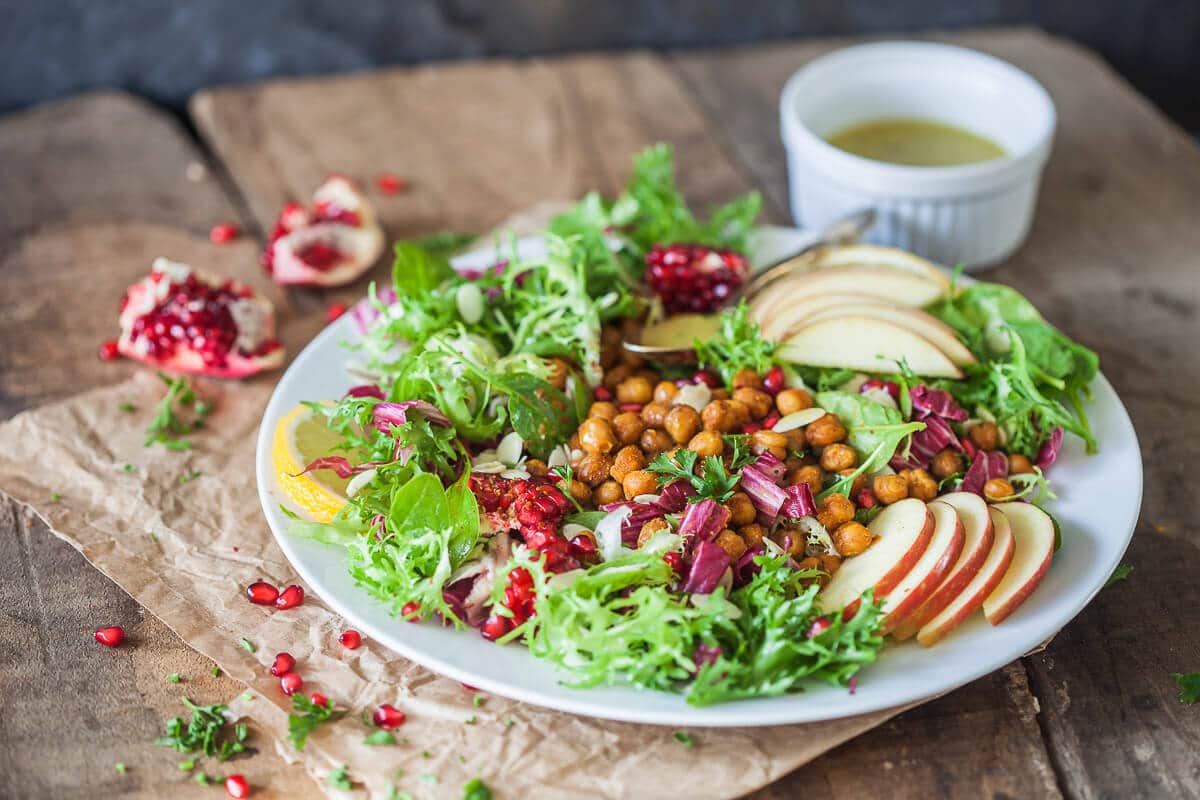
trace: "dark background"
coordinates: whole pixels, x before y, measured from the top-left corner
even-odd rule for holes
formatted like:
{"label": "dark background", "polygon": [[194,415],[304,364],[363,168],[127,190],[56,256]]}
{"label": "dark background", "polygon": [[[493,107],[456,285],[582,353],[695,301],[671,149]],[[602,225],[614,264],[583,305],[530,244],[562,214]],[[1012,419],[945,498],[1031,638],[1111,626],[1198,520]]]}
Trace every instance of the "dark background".
{"label": "dark background", "polygon": [[360,70],[379,65],[446,59],[635,47],[680,48],[760,42],[784,38],[914,31],[988,25],[1032,24],[1095,48],[1144,93],[1185,127],[1200,132],[1200,0],[923,0],[917,3],[894,0],[459,0],[191,0],[0,0],[0,112],[99,87],[125,88],[178,109],[200,87],[275,76]]}

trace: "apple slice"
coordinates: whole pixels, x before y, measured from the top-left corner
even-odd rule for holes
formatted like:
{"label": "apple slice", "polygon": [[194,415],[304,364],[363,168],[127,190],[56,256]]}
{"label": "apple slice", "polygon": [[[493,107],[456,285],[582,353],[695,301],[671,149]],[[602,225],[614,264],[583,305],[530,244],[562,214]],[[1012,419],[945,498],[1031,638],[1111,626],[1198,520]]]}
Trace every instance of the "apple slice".
{"label": "apple slice", "polygon": [[934,521],[934,528],[928,547],[907,575],[887,594],[881,605],[882,619],[880,633],[886,635],[901,621],[916,610],[932,595],[959,557],[964,544],[963,526],[953,508],[945,504],[930,503],[928,509]]}
{"label": "apple slice", "polygon": [[917,375],[961,379],[963,373],[938,347],[923,337],[893,323],[870,317],[851,315],[822,320],[808,325],[784,340],[777,354],[781,360],[813,366],[845,368],[869,372],[893,372],[902,358]]}
{"label": "apple slice", "polygon": [[833,294],[849,294],[873,297],[889,302],[921,308],[942,297],[946,291],[946,286],[917,273],[880,266],[862,267],[848,266],[835,269],[820,269],[790,274],[775,281],[753,298],[754,303],[763,305],[758,313],[763,320],[800,298]]}
{"label": "apple slice", "polygon": [[973,614],[1001,581],[1012,561],[1014,552],[1014,538],[1007,517],[993,508],[989,508],[988,513],[992,524],[994,537],[992,547],[980,569],[958,596],[921,628],[917,635],[918,643],[930,648]]}
{"label": "apple slice", "polygon": [[994,539],[993,528],[986,504],[978,495],[965,492],[956,492],[941,496],[930,504],[931,508],[941,502],[953,508],[963,527],[964,541],[962,550],[957,561],[927,601],[915,612],[902,620],[892,631],[892,636],[898,640],[910,639],[923,626],[958,596],[979,571],[991,550]]}
{"label": "apple slice", "polygon": [[984,614],[990,624],[997,625],[1005,619],[1032,594],[1048,570],[1052,560],[1055,538],[1054,524],[1050,516],[1032,503],[1009,502],[994,505],[1009,521],[1015,543],[1015,551],[1010,565],[1000,582],[983,602]]}
{"label": "apple slice", "polygon": [[865,302],[885,303],[881,298],[850,293],[825,294],[789,298],[788,302],[774,309],[774,313],[767,315],[763,313],[771,305],[766,298],[760,297],[750,301],[751,316],[760,326],[760,334],[765,338],[772,341],[778,340],[801,320],[832,307]]}
{"label": "apple slice", "polygon": [[858,608],[863,592],[873,588],[877,600],[891,592],[912,569],[926,550],[932,537],[934,526],[933,519],[923,502],[914,498],[907,498],[889,506],[868,526],[876,538],[869,548],[859,555],[846,559],[819,595],[823,608],[829,611],[843,609],[851,616]]}
{"label": "apple slice", "polygon": [[941,350],[955,365],[961,366],[978,363],[970,351],[957,337],[952,328],[933,316],[919,309],[874,301],[863,301],[830,307],[797,321],[793,329],[825,319],[851,315],[871,317],[894,323],[927,339]]}
{"label": "apple slice", "polygon": [[813,263],[816,268],[822,268],[856,266],[883,266],[920,275],[948,289],[950,285],[949,277],[946,271],[932,262],[900,248],[876,245],[859,244],[855,245],[833,246],[819,248],[813,251]]}

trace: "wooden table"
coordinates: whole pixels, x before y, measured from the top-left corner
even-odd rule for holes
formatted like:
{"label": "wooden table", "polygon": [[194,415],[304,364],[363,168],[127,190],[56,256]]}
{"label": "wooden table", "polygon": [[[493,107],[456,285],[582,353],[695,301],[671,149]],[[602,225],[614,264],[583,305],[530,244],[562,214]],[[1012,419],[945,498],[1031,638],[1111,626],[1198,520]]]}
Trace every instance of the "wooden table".
{"label": "wooden table", "polygon": [[[767,220],[788,223],[783,154],[777,131],[777,99],[785,77],[813,56],[848,42],[824,41],[669,55],[638,53],[441,66],[219,90],[196,97],[190,110],[202,142],[162,111],[125,94],[100,92],[0,119],[0,415],[123,378],[132,367],[99,363],[95,347],[114,333],[117,300],[125,285],[145,271],[163,235],[190,235],[200,245],[213,223],[236,219],[258,238],[285,199],[304,196],[327,172],[340,171],[368,182],[385,169],[409,178],[411,191],[378,201],[382,219],[394,238],[445,228],[481,230],[540,200],[573,198],[594,187],[611,194],[624,182],[632,152],[657,139],[674,143],[685,190],[701,206],[755,186],[764,192]],[[1043,651],[916,709],[820,758],[756,796],[785,799],[816,788],[818,796],[1170,797],[1200,795],[1195,745],[1200,735],[1200,709],[1182,706],[1169,673],[1200,670],[1200,636],[1192,622],[1200,603],[1195,466],[1200,448],[1200,154],[1193,143],[1095,56],[1067,42],[1025,29],[933,36],[994,53],[1030,71],[1054,96],[1061,122],[1031,239],[1013,260],[988,275],[1026,291],[1063,330],[1100,352],[1104,369],[1128,406],[1142,441],[1146,480],[1142,518],[1126,561],[1136,568],[1128,580],[1107,589]],[[90,797],[117,792],[115,761],[137,766],[118,784],[142,797],[214,795],[189,781],[151,741],[177,708],[163,676],[176,670],[203,671],[203,660],[69,548],[11,504],[0,505],[0,797]],[[278,294],[292,351],[319,326],[326,303],[362,293],[362,283],[334,295],[303,291]],[[266,751],[246,765],[265,796],[315,796],[320,792],[299,772]],[[90,636],[98,618],[126,626],[140,643],[112,654],[96,647]],[[231,697],[239,685],[222,677],[190,688],[204,701]],[[229,268],[261,283],[252,259],[240,252]]]}

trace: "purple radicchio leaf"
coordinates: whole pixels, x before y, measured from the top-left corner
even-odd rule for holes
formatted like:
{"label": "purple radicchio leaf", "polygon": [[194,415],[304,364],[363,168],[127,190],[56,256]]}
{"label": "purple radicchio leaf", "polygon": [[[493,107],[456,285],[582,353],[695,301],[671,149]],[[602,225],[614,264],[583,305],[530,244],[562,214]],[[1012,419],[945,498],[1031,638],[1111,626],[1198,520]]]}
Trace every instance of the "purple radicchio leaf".
{"label": "purple radicchio leaf", "polygon": [[692,542],[704,542],[712,540],[727,526],[731,513],[725,506],[711,499],[705,499],[689,506],[680,523],[678,533],[685,538],[690,537]]}
{"label": "purple radicchio leaf", "polygon": [[697,492],[693,485],[687,480],[676,480],[666,486],[660,494],[657,504],[664,513],[677,513],[683,511],[687,505],[688,498],[695,496]]}
{"label": "purple radicchio leaf", "polygon": [[769,526],[775,522],[783,505],[788,500],[788,495],[769,475],[753,464],[744,468],[741,474],[741,481],[740,488],[748,494],[759,515],[764,524]]}
{"label": "purple radicchio leaf", "polygon": [[703,594],[711,593],[717,586],[725,572],[730,567],[730,556],[721,546],[709,541],[700,541],[695,550],[682,591]]}
{"label": "purple radicchio leaf", "polygon": [[983,497],[983,487],[986,482],[994,478],[1002,478],[1007,476],[1007,459],[1003,453],[995,451],[979,451],[967,471],[960,486],[960,490],[977,494]]}
{"label": "purple radicchio leaf", "polygon": [[962,422],[968,418],[968,412],[958,404],[950,393],[944,390],[930,388],[924,385],[919,385],[910,389],[909,395],[912,403],[914,419],[923,419],[929,416],[937,416],[949,420]]}
{"label": "purple radicchio leaf", "polygon": [[300,474],[304,474],[310,471],[324,469],[332,470],[341,478],[345,479],[378,466],[378,462],[368,462],[354,466],[343,456],[326,456],[310,462]]}
{"label": "purple radicchio leaf", "polygon": [[376,429],[385,434],[389,434],[392,426],[407,424],[407,413],[409,409],[421,413],[431,424],[449,428],[451,423],[448,417],[431,404],[421,400],[410,400],[401,402],[385,402],[375,405],[373,409],[373,421]]}
{"label": "purple radicchio leaf", "polygon": [[899,452],[888,462],[895,470],[922,468],[928,468],[934,456],[948,446],[962,452],[963,446],[946,420],[939,416],[928,416],[920,420],[925,424],[925,428],[911,434],[907,453]]}
{"label": "purple radicchio leaf", "polygon": [[[372,323],[382,315],[369,296],[361,300],[352,307],[351,313],[356,325],[361,333],[367,333]],[[385,306],[389,306],[395,303],[398,299],[395,292],[391,287],[377,291],[377,299]]]}
{"label": "purple radicchio leaf", "polygon": [[353,387],[346,392],[344,397],[357,397],[355,398],[369,397],[384,400],[386,396],[382,389],[376,385],[370,384],[365,384]]}
{"label": "purple radicchio leaf", "polygon": [[816,504],[809,485],[805,482],[784,488],[787,497],[780,510],[781,516],[791,519],[799,519],[803,517],[815,515],[817,510]]}
{"label": "purple radicchio leaf", "polygon": [[1063,442],[1064,432],[1062,427],[1056,427],[1052,432],[1049,438],[1040,448],[1035,461],[1036,466],[1043,470],[1047,469],[1054,464],[1057,458]]}
{"label": "purple radicchio leaf", "polygon": [[767,475],[772,481],[777,482],[782,480],[787,470],[786,465],[769,451],[765,451],[758,456],[756,460],[751,466]]}
{"label": "purple radicchio leaf", "polygon": [[749,583],[752,578],[757,575],[761,568],[754,560],[758,556],[762,555],[766,552],[764,547],[760,545],[752,545],[739,558],[733,570],[734,586],[739,587]]}

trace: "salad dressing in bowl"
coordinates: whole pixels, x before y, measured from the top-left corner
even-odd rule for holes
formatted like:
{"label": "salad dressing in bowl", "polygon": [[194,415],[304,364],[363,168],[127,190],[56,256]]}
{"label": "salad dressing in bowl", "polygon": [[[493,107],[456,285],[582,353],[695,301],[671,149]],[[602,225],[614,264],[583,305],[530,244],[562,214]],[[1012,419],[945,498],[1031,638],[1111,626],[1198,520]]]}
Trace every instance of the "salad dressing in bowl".
{"label": "salad dressing in bowl", "polygon": [[1006,157],[1006,150],[990,138],[972,132],[959,126],[918,118],[888,117],[875,119],[845,127],[825,138],[828,143],[851,154],[877,161],[919,167],[941,167],[967,165]]}

